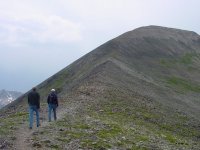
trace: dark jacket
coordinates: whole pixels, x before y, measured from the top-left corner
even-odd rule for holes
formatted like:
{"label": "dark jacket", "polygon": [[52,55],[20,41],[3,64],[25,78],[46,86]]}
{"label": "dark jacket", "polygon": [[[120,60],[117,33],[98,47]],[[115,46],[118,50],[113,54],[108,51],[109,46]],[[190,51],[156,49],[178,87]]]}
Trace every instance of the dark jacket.
{"label": "dark jacket", "polygon": [[47,102],[49,104],[54,104],[58,106],[58,99],[56,93],[51,93],[48,95]]}
{"label": "dark jacket", "polygon": [[31,91],[28,95],[28,104],[32,106],[37,106],[38,110],[40,107],[40,97],[39,93],[38,93],[35,91]]}

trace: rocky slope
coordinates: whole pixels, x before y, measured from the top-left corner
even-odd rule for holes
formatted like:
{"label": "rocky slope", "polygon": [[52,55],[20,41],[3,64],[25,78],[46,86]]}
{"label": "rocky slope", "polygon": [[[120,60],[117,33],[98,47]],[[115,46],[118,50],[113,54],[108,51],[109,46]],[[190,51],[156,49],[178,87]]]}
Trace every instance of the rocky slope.
{"label": "rocky slope", "polygon": [[[107,42],[81,58],[37,86],[38,90],[41,95],[41,104],[42,108],[41,115],[41,127],[30,131],[26,130],[28,125],[27,120],[27,103],[26,94],[3,109],[0,114],[1,119],[0,140],[0,147],[10,149],[117,149],[121,150],[134,149],[150,149],[154,150],[167,149],[193,149],[195,150],[200,149],[200,121],[199,117],[200,111],[200,84],[199,80],[200,76],[200,36],[194,32],[155,26],[149,26],[136,29]],[[58,93],[60,104],[58,111],[59,115],[59,120],[51,123],[46,122],[47,114],[46,98],[51,88],[55,88]]]}
{"label": "rocky slope", "polygon": [[6,105],[10,103],[16,99],[20,96],[22,95],[22,93],[14,91],[12,91],[0,90],[0,108],[1,108]]}

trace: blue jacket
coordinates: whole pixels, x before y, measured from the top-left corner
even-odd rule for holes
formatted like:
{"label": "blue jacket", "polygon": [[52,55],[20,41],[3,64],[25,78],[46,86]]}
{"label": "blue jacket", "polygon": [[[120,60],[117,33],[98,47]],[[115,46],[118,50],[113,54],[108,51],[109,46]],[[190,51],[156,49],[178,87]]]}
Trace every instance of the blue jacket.
{"label": "blue jacket", "polygon": [[47,99],[47,103],[50,104],[54,104],[58,106],[58,99],[56,93],[53,92],[49,94]]}

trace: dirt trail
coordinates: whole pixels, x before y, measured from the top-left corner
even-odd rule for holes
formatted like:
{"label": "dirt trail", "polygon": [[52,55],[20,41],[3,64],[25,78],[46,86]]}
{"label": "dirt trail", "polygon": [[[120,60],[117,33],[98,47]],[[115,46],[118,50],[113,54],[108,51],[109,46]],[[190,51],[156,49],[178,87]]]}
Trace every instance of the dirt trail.
{"label": "dirt trail", "polygon": [[[47,113],[45,112],[41,112],[40,114],[42,117],[42,119],[40,119],[40,122],[41,126],[37,128],[36,125],[35,120],[34,121],[33,129],[29,129],[28,126],[28,122],[24,123],[20,129],[18,131],[17,129],[16,136],[16,140],[14,144],[14,149],[17,150],[30,150],[35,149],[32,146],[32,138],[31,140],[33,133],[34,135],[34,132],[40,131],[41,127],[44,127],[50,124],[49,123],[47,120]],[[57,118],[60,119],[65,111],[62,109],[58,109],[57,112]],[[45,116],[46,119],[43,118]],[[35,115],[34,118],[35,119]]]}
{"label": "dirt trail", "polygon": [[[49,125],[49,123],[47,119],[47,111],[43,111],[41,112],[40,113],[40,120],[41,126],[37,128],[35,120],[34,119],[34,122],[33,129],[29,129],[28,126],[29,123],[28,120],[16,131],[16,140],[14,144],[14,149],[17,150],[30,150],[35,149],[32,146],[32,136],[33,134],[41,129],[41,127],[45,127],[45,126]],[[62,118],[63,114],[69,113],[73,113],[73,107],[67,108],[65,108],[61,106],[61,107],[57,109],[57,118],[58,120]],[[35,119],[35,115],[34,118]]]}
{"label": "dirt trail", "polygon": [[[36,118],[34,114],[34,116],[33,129],[29,129],[29,124],[28,120],[17,130],[16,135],[16,140],[14,144],[14,149],[19,150],[30,150],[34,148],[31,145],[32,140],[31,137],[32,139],[32,134],[37,131],[40,131],[38,130],[42,127],[46,127],[44,126],[48,125],[47,116],[47,111],[43,111],[45,110],[41,111],[40,112],[40,123],[41,125],[38,129],[36,126]],[[59,108],[57,111],[58,112],[57,115],[60,116],[60,112]]]}
{"label": "dirt trail", "polygon": [[16,150],[30,150],[31,148],[29,144],[30,144],[30,142],[31,138],[30,140],[31,135],[34,131],[34,128],[33,130],[29,130],[27,125],[25,123],[16,133],[16,137],[17,137],[15,142],[14,147]]}

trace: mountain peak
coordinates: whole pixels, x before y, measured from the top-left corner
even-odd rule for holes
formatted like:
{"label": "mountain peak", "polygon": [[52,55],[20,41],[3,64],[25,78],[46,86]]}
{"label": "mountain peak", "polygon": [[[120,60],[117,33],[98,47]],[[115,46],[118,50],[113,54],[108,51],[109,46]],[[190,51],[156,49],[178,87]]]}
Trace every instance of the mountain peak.
{"label": "mountain peak", "polygon": [[132,38],[130,39],[147,38],[165,39],[174,39],[174,40],[186,43],[194,41],[200,40],[200,36],[196,33],[192,31],[190,31],[178,29],[166,27],[151,25],[150,26],[146,26],[138,28],[135,29],[124,34],[119,37],[121,39]]}

